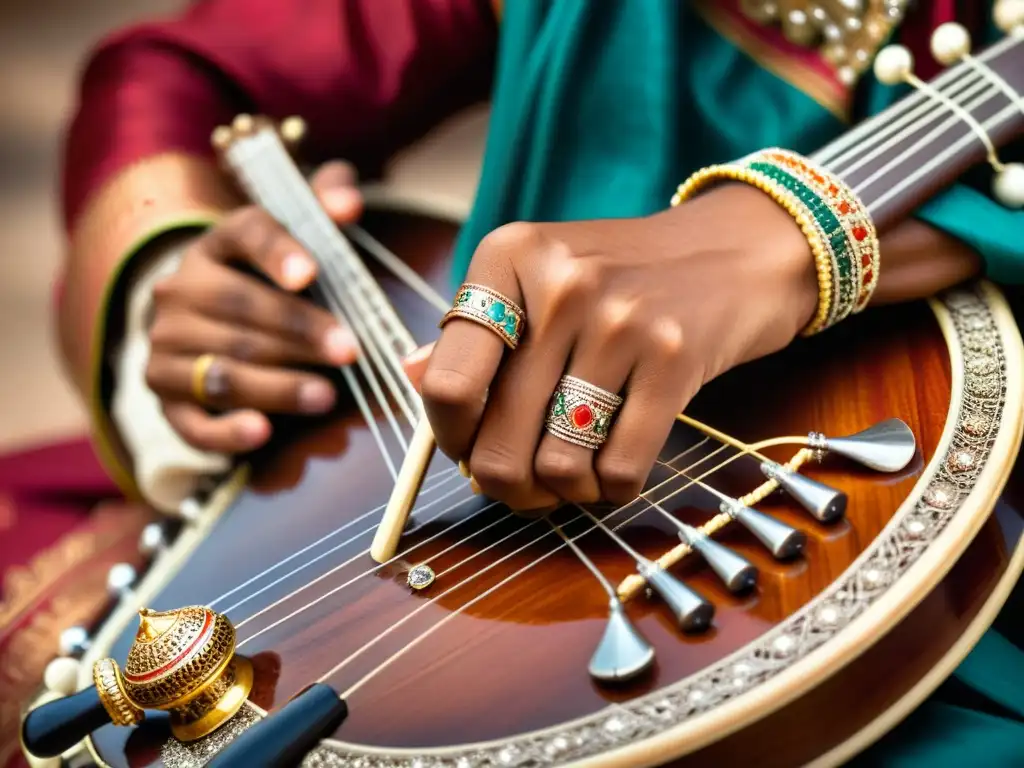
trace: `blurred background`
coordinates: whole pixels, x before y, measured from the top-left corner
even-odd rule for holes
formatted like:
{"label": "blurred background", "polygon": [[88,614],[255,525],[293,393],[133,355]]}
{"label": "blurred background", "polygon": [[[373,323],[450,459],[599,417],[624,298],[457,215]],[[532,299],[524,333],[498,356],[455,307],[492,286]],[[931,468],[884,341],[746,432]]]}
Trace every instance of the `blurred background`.
{"label": "blurred background", "polygon": [[[78,72],[87,52],[108,31],[143,18],[167,14],[186,4],[183,0],[0,0],[0,453],[47,440],[81,434],[86,426],[84,409],[65,382],[58,361],[52,323],[52,284],[62,257],[63,233],[60,226],[57,190],[61,132],[74,107]],[[474,192],[487,112],[477,108],[457,118],[396,160],[386,179],[390,191],[457,211],[465,211]]]}

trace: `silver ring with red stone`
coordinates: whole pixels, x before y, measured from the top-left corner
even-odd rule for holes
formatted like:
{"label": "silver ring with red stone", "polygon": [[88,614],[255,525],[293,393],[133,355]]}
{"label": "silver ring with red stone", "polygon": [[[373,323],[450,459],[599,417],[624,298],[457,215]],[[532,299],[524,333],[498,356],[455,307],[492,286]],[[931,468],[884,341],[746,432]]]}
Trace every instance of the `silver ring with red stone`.
{"label": "silver ring with red stone", "polygon": [[511,350],[516,348],[524,330],[525,320],[523,310],[506,296],[485,286],[467,283],[461,286],[457,293],[452,307],[441,320],[439,327],[443,327],[449,320],[458,317],[475,322],[488,328],[497,334]]}
{"label": "silver ring with red stone", "polygon": [[622,398],[576,377],[566,375],[562,377],[553,395],[545,424],[548,432],[565,441],[596,451],[607,439],[615,413],[623,402]]}

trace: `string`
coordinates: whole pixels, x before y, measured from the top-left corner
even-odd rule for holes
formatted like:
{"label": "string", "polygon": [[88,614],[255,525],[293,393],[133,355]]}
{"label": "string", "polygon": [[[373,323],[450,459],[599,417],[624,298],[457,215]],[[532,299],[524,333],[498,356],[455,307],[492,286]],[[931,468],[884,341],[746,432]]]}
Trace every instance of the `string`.
{"label": "string", "polygon": [[[335,536],[371,515],[383,511],[386,505],[380,505],[366,512],[328,533],[294,553],[270,566],[241,584],[224,593],[208,603],[206,607],[213,609],[217,604],[257,581],[263,578],[284,565]],[[434,476],[429,476],[421,493],[422,497],[428,495],[438,488],[454,479],[458,474],[454,468],[436,473]],[[431,485],[428,481],[445,476],[449,477]],[[354,539],[349,539],[347,543]]]}
{"label": "string", "polygon": [[610,599],[618,601],[618,597],[614,587],[611,583],[575,542],[567,536],[561,527],[549,518],[545,517],[552,528],[591,573],[607,593]]}

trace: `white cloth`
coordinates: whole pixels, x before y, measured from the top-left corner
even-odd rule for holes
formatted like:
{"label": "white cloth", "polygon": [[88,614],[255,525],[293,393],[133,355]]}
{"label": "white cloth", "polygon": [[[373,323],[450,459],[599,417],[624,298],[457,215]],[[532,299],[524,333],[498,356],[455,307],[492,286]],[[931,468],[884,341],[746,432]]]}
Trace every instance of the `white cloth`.
{"label": "white cloth", "polygon": [[192,496],[199,481],[206,476],[223,473],[230,468],[230,456],[198,451],[183,440],[166,419],[157,396],[148,387],[145,379],[150,349],[147,321],[151,314],[153,285],[161,279],[175,272],[182,257],[183,245],[175,244],[163,252],[154,254],[149,264],[134,277],[128,291],[124,339],[113,352],[112,365],[115,375],[112,403],[112,417],[124,444],[133,459],[135,479],[141,493],[150,504],[168,514],[181,514],[181,504]]}

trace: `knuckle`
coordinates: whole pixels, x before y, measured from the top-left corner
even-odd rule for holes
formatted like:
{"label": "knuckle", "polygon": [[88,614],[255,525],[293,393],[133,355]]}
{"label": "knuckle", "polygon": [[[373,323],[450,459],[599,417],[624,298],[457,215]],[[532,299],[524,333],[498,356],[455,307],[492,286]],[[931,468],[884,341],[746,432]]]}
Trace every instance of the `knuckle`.
{"label": "knuckle", "polygon": [[481,395],[473,379],[460,370],[428,366],[421,381],[421,390],[423,398],[431,404],[448,408],[464,408],[473,406],[480,399]]}
{"label": "knuckle", "polygon": [[[233,332],[226,346],[226,352],[229,357],[242,361],[252,361],[260,356],[260,346],[250,333],[238,332]],[[269,357],[265,355],[262,357]]]}
{"label": "knuckle", "polygon": [[557,448],[541,448],[536,457],[534,470],[541,481],[561,486],[572,485],[586,477],[587,469],[582,460],[567,453]]}
{"label": "knuckle", "polygon": [[649,341],[655,354],[664,359],[674,359],[682,356],[686,348],[685,332],[681,323],[673,318],[661,318],[649,326],[648,333]]}
{"label": "knuckle", "polygon": [[165,367],[158,355],[150,355],[145,368],[145,382],[147,387],[154,392],[160,392],[165,382]]}
{"label": "knuckle", "polygon": [[543,243],[544,237],[540,226],[530,222],[513,222],[501,226],[493,230],[484,237],[479,246],[479,252],[514,257],[519,254],[533,250]]}
{"label": "knuckle", "polygon": [[474,478],[486,494],[508,501],[522,496],[523,492],[531,486],[532,478],[529,464],[516,458],[506,447],[498,444],[474,450],[470,463],[470,470]]}
{"label": "knuckle", "polygon": [[638,318],[634,301],[612,297],[602,302],[597,312],[593,325],[594,331],[602,342],[607,345],[615,345],[629,341],[633,341],[638,331]]}
{"label": "knuckle", "polygon": [[647,474],[636,460],[630,458],[613,455],[599,457],[597,464],[597,472],[609,501],[617,503],[627,503],[637,497],[642,490]]}
{"label": "knuckle", "polygon": [[170,346],[177,335],[177,329],[176,324],[172,318],[165,313],[158,312],[155,316],[149,328],[149,335],[150,343],[152,348],[162,348]]}

